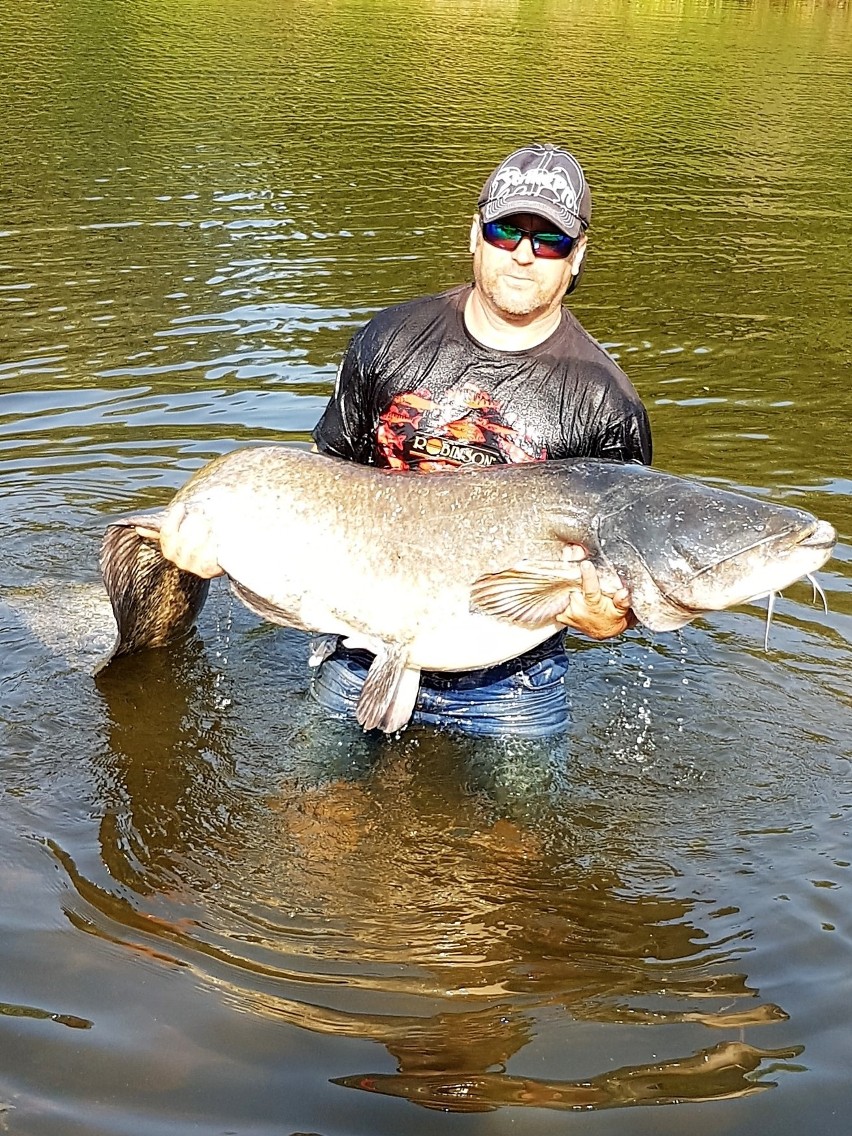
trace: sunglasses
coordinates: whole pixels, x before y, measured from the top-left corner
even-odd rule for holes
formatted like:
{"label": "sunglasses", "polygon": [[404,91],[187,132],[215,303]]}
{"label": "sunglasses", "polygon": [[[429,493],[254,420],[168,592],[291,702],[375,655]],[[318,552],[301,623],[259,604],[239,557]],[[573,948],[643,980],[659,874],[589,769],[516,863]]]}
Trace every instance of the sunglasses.
{"label": "sunglasses", "polygon": [[549,259],[566,259],[571,252],[578,238],[559,232],[534,232],[516,225],[499,220],[487,222],[480,221],[482,234],[486,242],[495,247],[505,251],[515,251],[523,239],[529,238],[534,256]]}

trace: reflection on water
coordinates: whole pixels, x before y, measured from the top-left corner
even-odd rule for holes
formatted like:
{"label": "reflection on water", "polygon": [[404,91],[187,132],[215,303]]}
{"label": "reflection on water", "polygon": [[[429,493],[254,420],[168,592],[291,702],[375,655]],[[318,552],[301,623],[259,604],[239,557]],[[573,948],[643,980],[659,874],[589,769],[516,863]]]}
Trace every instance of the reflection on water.
{"label": "reflection on water", "polygon": [[[852,754],[852,484],[848,476],[849,426],[852,23],[849,6],[833,2],[541,3],[389,0],[82,4],[20,2],[0,22],[4,209],[0,241],[0,1116],[8,1132],[41,1136],[155,1136],[234,1130],[242,1136],[428,1134],[443,1126],[546,1136],[563,1122],[554,1109],[594,1109],[603,1134],[624,1131],[619,1106],[690,1101],[698,1108],[633,1110],[630,1133],[711,1132],[846,1135],[850,1049],[849,761]],[[201,463],[246,441],[308,439],[351,331],[382,306],[464,280],[468,218],[484,174],[511,148],[531,138],[560,140],[583,156],[596,199],[589,263],[573,307],[624,366],[649,406],[661,466],[806,507],[835,523],[841,543],[824,573],[828,616],[799,584],[781,601],[767,654],[756,608],[725,613],[672,635],[573,649],[571,727],[559,744],[489,746],[414,731],[378,741],[324,719],[307,696],[303,637],[259,625],[216,587],[193,639],[91,676],[114,631],[95,565],[106,520],[159,505]]]}
{"label": "reflection on water", "polygon": [[[746,1095],[770,1084],[751,1078],[768,1061],[790,1060],[802,1047],[763,1051],[743,1042],[719,1042],[669,1061],[602,1072],[580,1082],[509,1076],[505,1065],[533,1039],[542,1021],[572,1020],[627,1025],[695,1025],[734,1032],[788,1020],[780,1006],[764,1001],[735,967],[746,938],[736,913],[678,894],[675,871],[662,859],[653,868],[664,887],[637,886],[620,874],[610,846],[612,819],[574,799],[566,818],[567,784],[553,792],[553,777],[565,768],[543,747],[522,744],[484,759],[481,749],[447,737],[416,734],[403,744],[350,735],[344,770],[334,773],[334,730],[316,725],[300,734],[299,768],[281,776],[274,794],[260,790],[250,770],[240,768],[216,674],[197,645],[122,660],[96,679],[109,724],[98,769],[100,871],[90,879],[57,842],[50,847],[73,889],[63,909],[75,928],[168,965],[185,968],[235,1006],[315,1033],[378,1042],[393,1056],[398,1074],[337,1077],[334,1083],[408,1098],[428,1106],[469,1112],[509,1104],[578,1109]],[[508,764],[514,784],[495,793],[495,770]],[[590,859],[588,832],[604,827],[604,843]],[[632,852],[630,834],[621,832],[624,857]]]}
{"label": "reflection on water", "polygon": [[[7,610],[3,647],[20,663],[7,724],[11,831],[34,834],[57,883],[65,957],[56,968],[83,976],[82,998],[62,982],[50,995],[8,998],[6,1020],[87,1025],[98,1051],[116,1034],[112,1076],[120,1085],[139,1062],[156,1065],[160,1043],[186,1054],[175,1089],[203,1103],[217,1080],[233,1078],[232,1011],[274,1031],[254,1059],[274,1060],[283,1030],[332,1045],[321,1066],[325,1092],[404,1099],[446,1111],[477,1112],[514,1104],[528,1111],[744,1098],[783,1081],[807,1041],[770,971],[756,982],[750,973],[759,894],[746,881],[761,869],[771,816],[776,834],[790,833],[797,812],[807,819],[832,773],[832,696],[825,696],[821,738],[810,734],[818,768],[801,775],[802,723],[777,733],[775,758],[746,783],[751,758],[731,747],[760,740],[759,710],[748,711],[752,690],[762,681],[768,718],[780,721],[791,692],[786,666],[807,661],[815,643],[780,633],[791,663],[759,652],[759,618],[733,615],[718,639],[697,627],[652,649],[635,635],[603,661],[596,647],[579,650],[572,661],[574,725],[562,743],[486,745],[412,729],[399,739],[374,738],[325,720],[305,695],[305,641],[299,634],[261,626],[220,588],[215,588],[198,636],[172,649],[128,657],[91,679],[91,652],[74,655],[75,636],[51,638],[49,612],[61,606],[61,591],[40,590],[41,623],[20,591]],[[105,973],[139,975],[145,999],[162,980],[177,999],[191,1036],[170,1041],[104,1025],[108,1003],[94,993]],[[218,1005],[215,1051],[190,1057],[202,1005]],[[81,588],[75,602],[98,643],[106,607],[103,595]],[[703,721],[714,685],[740,728]],[[151,1113],[144,1097],[126,1102],[129,1118]],[[309,1115],[323,1115],[323,1093],[308,1092]],[[840,862],[819,871],[822,879],[842,880]],[[848,924],[837,899],[831,916],[837,929]],[[30,752],[29,762],[16,770],[12,754]],[[76,1093],[50,1075],[55,1094]],[[808,911],[799,887],[795,918]],[[738,685],[736,668],[758,668]],[[30,1117],[40,1110],[17,1092]],[[44,916],[21,916],[26,928]]]}
{"label": "reflection on water", "polygon": [[774,1086],[772,1082],[752,1079],[764,1061],[791,1060],[802,1051],[797,1047],[777,1051],[761,1050],[742,1043],[727,1042],[675,1061],[650,1065],[625,1067],[579,1082],[538,1081],[494,1074],[470,1075],[455,1078],[425,1074],[357,1076],[337,1079],[335,1083],[372,1092],[404,1097],[428,1108],[464,1112],[489,1111],[501,1105],[516,1105],[563,1110],[589,1110],[637,1105],[697,1102],[743,1097]]}

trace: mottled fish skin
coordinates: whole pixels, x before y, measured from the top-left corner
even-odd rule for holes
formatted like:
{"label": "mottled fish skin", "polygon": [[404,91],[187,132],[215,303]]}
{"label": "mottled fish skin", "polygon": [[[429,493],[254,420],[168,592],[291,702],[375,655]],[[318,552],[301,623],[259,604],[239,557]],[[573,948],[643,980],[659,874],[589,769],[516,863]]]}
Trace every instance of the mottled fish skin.
{"label": "mottled fish skin", "polygon": [[831,526],[805,512],[727,492],[645,467],[587,460],[534,463],[428,475],[376,469],[280,445],[233,451],[199,470],[160,515],[126,520],[108,528],[100,560],[120,630],[116,654],[161,645],[189,629],[203,604],[208,584],[164,561],[155,538],[139,537],[135,525],[154,531],[187,516],[209,527],[216,559],[245,605],[272,622],[343,638],[348,645],[370,650],[375,656],[356,715],[363,726],[392,732],[405,724],[414,708],[420,669],[457,671],[489,666],[520,655],[563,628],[556,618],[579,583],[577,566],[565,558],[566,547],[581,543],[598,570],[604,591],[613,591],[625,581],[638,619],[652,630],[674,630],[696,617],[784,587],[827,561],[837,536]]}

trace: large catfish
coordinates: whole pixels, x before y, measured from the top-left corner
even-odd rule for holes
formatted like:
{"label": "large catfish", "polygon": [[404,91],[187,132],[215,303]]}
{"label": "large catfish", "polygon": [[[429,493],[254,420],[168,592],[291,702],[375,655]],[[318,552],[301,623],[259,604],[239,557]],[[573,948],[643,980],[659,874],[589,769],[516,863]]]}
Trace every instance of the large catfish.
{"label": "large catfish", "polygon": [[294,448],[264,447],[233,451],[199,470],[161,513],[124,519],[107,528],[100,563],[120,632],[112,657],[167,642],[190,627],[205,600],[208,583],[165,561],[156,539],[136,533],[203,519],[209,528],[216,557],[238,598],[261,617],[282,625],[343,636],[349,646],[365,648],[375,655],[356,709],[362,727],[395,732],[410,720],[422,670],[455,671],[486,667],[516,657],[562,629],[555,616],[566,608],[569,590],[579,586],[578,566],[563,556],[567,545],[582,544],[599,571],[604,591],[627,585],[637,619],[652,631],[676,630],[699,615],[773,593],[825,564],[837,537],[831,525],[805,512],[685,480],[651,468],[588,460],[543,462],[428,475],[375,469]]}

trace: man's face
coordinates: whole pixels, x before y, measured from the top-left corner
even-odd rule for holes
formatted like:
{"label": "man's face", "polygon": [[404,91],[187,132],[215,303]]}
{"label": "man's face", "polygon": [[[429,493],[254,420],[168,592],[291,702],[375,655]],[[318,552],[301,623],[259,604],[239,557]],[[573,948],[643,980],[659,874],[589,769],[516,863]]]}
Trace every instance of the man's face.
{"label": "man's face", "polygon": [[[574,276],[579,270],[585,251],[586,237],[582,235],[566,259],[553,259],[534,256],[530,241],[525,237],[513,252],[490,246],[484,239],[478,214],[471,228],[471,245],[474,279],[483,301],[507,321],[521,324],[558,308]],[[519,213],[500,219],[532,232],[555,232],[554,223],[531,213]]]}

